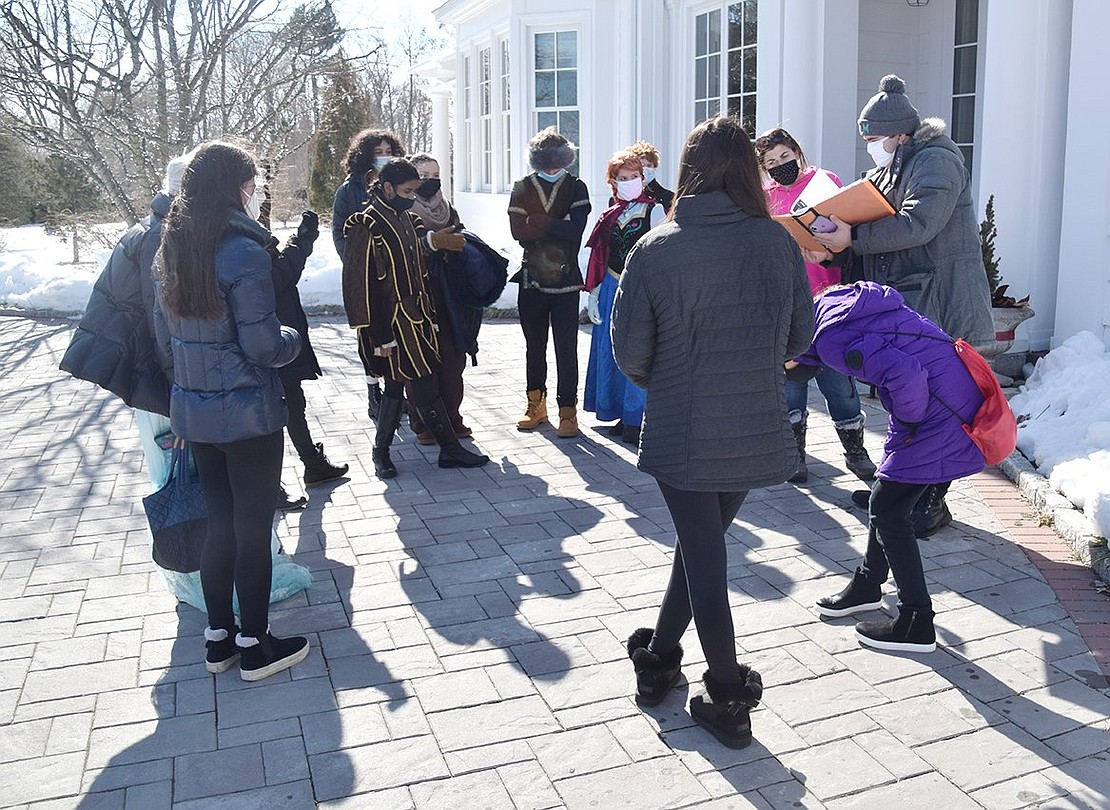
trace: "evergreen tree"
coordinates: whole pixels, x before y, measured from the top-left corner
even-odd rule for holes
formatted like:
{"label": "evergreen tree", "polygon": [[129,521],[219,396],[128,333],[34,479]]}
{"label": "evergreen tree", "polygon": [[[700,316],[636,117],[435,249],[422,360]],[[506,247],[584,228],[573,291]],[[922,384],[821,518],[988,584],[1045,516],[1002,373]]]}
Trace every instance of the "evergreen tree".
{"label": "evergreen tree", "polygon": [[999,271],[1000,260],[995,256],[995,239],[997,235],[997,230],[995,222],[994,197],[990,194],[985,211],[985,219],[980,223],[979,232],[983,261],[992,297],[998,288],[1001,279]]}
{"label": "evergreen tree", "polygon": [[308,186],[308,201],[311,208],[321,212],[330,211],[336,189],[342,184],[346,174],[343,163],[350,140],[359,130],[373,125],[369,118],[369,100],[359,85],[354,71],[340,53],[322,96],[319,126],[314,139],[311,169]]}

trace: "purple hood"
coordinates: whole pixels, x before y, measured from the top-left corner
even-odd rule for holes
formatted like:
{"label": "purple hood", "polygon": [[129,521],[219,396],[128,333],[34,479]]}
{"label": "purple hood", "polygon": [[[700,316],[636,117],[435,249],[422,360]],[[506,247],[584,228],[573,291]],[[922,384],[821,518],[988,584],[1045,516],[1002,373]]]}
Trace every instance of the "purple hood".
{"label": "purple hood", "polygon": [[906,306],[901,294],[892,288],[870,282],[860,282],[852,286],[834,289],[817,300],[815,334],[811,347],[798,361],[812,364],[819,363],[876,386],[880,399],[890,416],[879,478],[909,483],[940,483],[973,474],[984,468],[983,457],[961,426],[971,422],[983,400],[976,384],[954,350],[952,339],[931,321]]}

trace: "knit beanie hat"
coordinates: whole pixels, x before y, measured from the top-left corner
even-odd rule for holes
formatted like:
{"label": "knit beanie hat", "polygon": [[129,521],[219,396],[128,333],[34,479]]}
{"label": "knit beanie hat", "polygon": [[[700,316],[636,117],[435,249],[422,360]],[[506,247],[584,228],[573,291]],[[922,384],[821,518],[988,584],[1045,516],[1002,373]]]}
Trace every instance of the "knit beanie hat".
{"label": "knit beanie hat", "polygon": [[196,150],[192,150],[176,158],[171,159],[166,168],[162,187],[162,191],[169,196],[175,196],[180,190],[184,173],[190,163],[195,155]]}
{"label": "knit beanie hat", "polygon": [[870,98],[860,113],[858,123],[860,134],[864,136],[891,136],[903,134],[912,134],[918,127],[920,123],[918,112],[905,95],[905,83],[900,77],[890,74],[882,78],[879,85],[880,92]]}

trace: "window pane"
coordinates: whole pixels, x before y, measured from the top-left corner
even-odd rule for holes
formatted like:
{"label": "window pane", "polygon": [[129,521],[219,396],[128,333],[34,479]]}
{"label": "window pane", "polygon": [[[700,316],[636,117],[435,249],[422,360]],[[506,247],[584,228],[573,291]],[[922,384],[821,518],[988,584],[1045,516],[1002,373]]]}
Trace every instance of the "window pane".
{"label": "window pane", "polygon": [[511,184],[513,180],[513,170],[511,144],[511,124],[509,115],[502,115],[502,144],[504,151],[503,178],[502,179],[505,185]]}
{"label": "window pane", "polygon": [[708,95],[710,98],[720,96],[720,91],[721,56],[718,53],[708,57]]}
{"label": "window pane", "polygon": [[558,114],[555,112],[542,112],[537,114],[537,131],[543,130],[550,126],[557,126],[558,122]]}
{"label": "window pane", "polygon": [[567,32],[559,32],[557,36],[557,67],[562,68],[568,67],[572,68],[577,66],[577,33],[573,31]]}
{"label": "window pane", "polygon": [[737,95],[742,92],[742,66],[743,64],[742,51],[736,50],[728,53],[728,66],[727,93],[730,95]]}
{"label": "window pane", "polygon": [[743,50],[743,93],[752,93],[756,92],[757,64],[757,52],[755,47],[748,47]]}
{"label": "window pane", "polygon": [[740,96],[730,96],[728,99],[728,116],[740,119],[741,101]]}
{"label": "window pane", "polygon": [[978,0],[957,0],[956,6],[955,45],[977,42],[978,4]]}
{"label": "window pane", "polygon": [[721,51],[721,17],[719,11],[713,11],[708,14],[709,19],[708,30],[708,53],[715,53]]}
{"label": "window pane", "polygon": [[703,14],[696,17],[695,48],[695,56],[704,56],[707,51],[707,38],[708,14]]}
{"label": "window pane", "polygon": [[740,118],[742,126],[749,136],[754,138],[756,131],[756,96],[753,94],[744,96],[742,101]]}
{"label": "window pane", "polygon": [[501,74],[507,76],[510,71],[509,49],[509,45],[507,40],[503,40],[501,43]]}
{"label": "window pane", "polygon": [[487,81],[490,79],[491,71],[491,65],[490,50],[487,48],[480,51],[480,81]]}
{"label": "window pane", "polygon": [[579,144],[579,111],[563,111],[558,114],[559,126],[559,132],[569,140],[576,146]]}
{"label": "window pane", "polygon": [[556,105],[561,107],[577,105],[577,70],[559,70],[557,73],[557,98]]}
{"label": "window pane", "polygon": [[480,115],[489,115],[491,111],[491,86],[489,82],[486,82],[481,85]]}
{"label": "window pane", "polygon": [[758,4],[757,0],[745,0],[744,5],[744,45],[753,45],[757,42],[758,24]]}
{"label": "window pane", "polygon": [[707,60],[703,58],[696,60],[695,67],[695,99],[704,99],[707,94],[707,76],[706,72],[707,66]]}
{"label": "window pane", "polygon": [[510,88],[508,78],[507,76],[502,78],[501,87],[501,110],[510,110]]}
{"label": "window pane", "polygon": [[744,43],[743,38],[743,7],[742,3],[730,3],[728,7],[728,37],[727,48],[734,49],[741,47]]}
{"label": "window pane", "polygon": [[694,121],[695,125],[700,123],[707,118],[706,110],[707,106],[703,100],[695,103]]}
{"label": "window pane", "polygon": [[706,108],[707,117],[715,117],[720,115],[721,106],[719,98],[713,98],[708,100]]}
{"label": "window pane", "polygon": [[555,71],[537,71],[535,74],[535,83],[536,107],[551,107],[555,106]]}
{"label": "window pane", "polygon": [[542,33],[535,35],[535,67],[538,69],[551,69],[555,67],[555,33]]}
{"label": "window pane", "polygon": [[959,144],[968,144],[974,142],[974,127],[975,97],[960,97],[953,99],[952,122],[952,139]]}
{"label": "window pane", "polygon": [[974,150],[973,146],[970,145],[966,146],[961,146],[960,151],[962,152],[966,169],[970,172],[973,172],[973,160]]}
{"label": "window pane", "polygon": [[953,76],[953,95],[976,93],[976,67],[977,45],[955,48]]}

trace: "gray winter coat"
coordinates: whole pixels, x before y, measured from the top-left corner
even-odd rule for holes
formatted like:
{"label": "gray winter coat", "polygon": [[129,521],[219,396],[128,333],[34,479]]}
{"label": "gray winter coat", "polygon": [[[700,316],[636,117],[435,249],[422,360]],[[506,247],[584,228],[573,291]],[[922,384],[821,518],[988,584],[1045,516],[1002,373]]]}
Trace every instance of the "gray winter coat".
{"label": "gray winter coat", "polygon": [[994,340],[989,288],[982,260],[977,219],[971,196],[970,177],[958,147],[946,134],[946,124],[939,118],[925,119],[910,141],[899,147],[890,166],[868,173],[895,210],[897,215],[854,227],[851,249],[860,264],[856,277],[894,287],[903,295],[907,305],[939,325],[953,338],[963,338],[974,345]]}
{"label": "gray winter coat", "polygon": [[805,267],[797,244],[776,221],[745,215],[724,193],[716,192],[677,199],[674,221],[659,225],[640,240],[630,254],[613,303],[611,332],[614,356],[620,369],[633,383],[647,390],[647,404],[641,432],[638,467],[673,488],[700,491],[741,491],[785,482],[797,469],[797,449],[786,415],[783,363],[807,350],[813,335],[814,309]]}
{"label": "gray winter coat", "polygon": [[174,381],[169,402],[172,432],[190,442],[227,443],[268,435],[284,428],[287,419],[284,391],[277,369],[293,360],[301,349],[302,339],[294,329],[281,325],[276,314],[270,255],[266,248],[273,237],[241,211],[234,210],[229,213],[229,224],[215,253],[217,284],[226,307],[215,319],[181,318],[162,308],[161,285],[156,282],[154,324],[157,340],[174,359]]}

